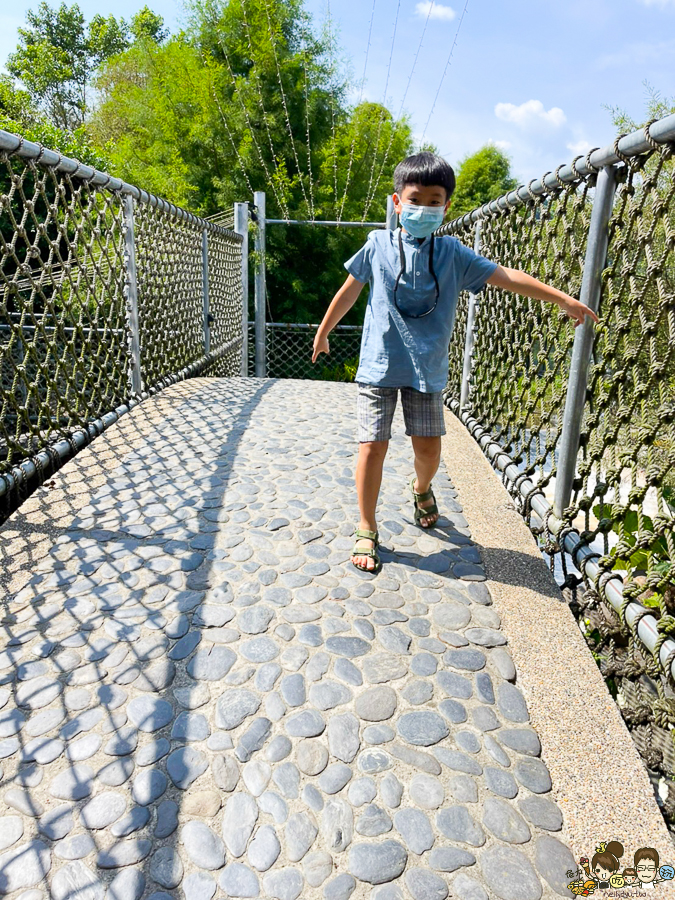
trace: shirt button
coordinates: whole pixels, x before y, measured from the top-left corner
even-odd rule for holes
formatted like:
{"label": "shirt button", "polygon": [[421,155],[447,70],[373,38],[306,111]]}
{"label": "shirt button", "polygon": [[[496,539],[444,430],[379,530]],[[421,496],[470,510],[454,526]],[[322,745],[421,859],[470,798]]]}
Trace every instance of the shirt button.
{"label": "shirt button", "polygon": [[421,273],[418,271],[417,273],[416,271],[416,276],[420,276]]}

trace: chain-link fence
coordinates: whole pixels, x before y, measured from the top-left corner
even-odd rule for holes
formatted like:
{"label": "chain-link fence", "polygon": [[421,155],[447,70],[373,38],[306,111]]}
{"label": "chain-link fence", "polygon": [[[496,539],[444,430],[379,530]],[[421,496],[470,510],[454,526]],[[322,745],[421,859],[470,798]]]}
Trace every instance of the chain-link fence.
{"label": "chain-link fence", "polygon": [[[478,222],[481,252],[504,266],[523,270],[575,296],[598,294],[600,322],[590,342],[587,376],[577,362],[583,357],[584,326],[576,329],[558,308],[488,287],[480,300],[467,296],[461,302],[475,311],[472,352],[465,360],[465,333],[457,327],[450,351],[451,369],[446,401],[481,443],[536,535],[580,622],[582,629],[656,782],[675,777],[675,678],[675,301],[675,115],[632,135],[618,137],[611,149],[595,151],[467,215],[442,229],[470,245]],[[675,822],[675,794],[659,800],[670,823]],[[469,375],[462,407],[462,360]],[[604,178],[604,198],[599,200],[600,178]]]}
{"label": "chain-link fence", "polygon": [[118,180],[9,133],[0,131],[0,441],[0,521],[7,517],[46,476],[134,403],[180,377],[197,374],[231,375],[240,373],[242,346],[241,236],[197,217]]}
{"label": "chain-link fence", "polygon": [[[330,355],[320,354],[316,361],[312,364],[313,344],[318,325],[290,323],[265,323],[265,350],[266,376],[274,378],[295,378],[340,381],[353,381],[357,369],[361,342],[362,326],[337,325],[329,336]],[[248,375],[254,376],[256,371],[255,360],[255,323],[249,323]]]}

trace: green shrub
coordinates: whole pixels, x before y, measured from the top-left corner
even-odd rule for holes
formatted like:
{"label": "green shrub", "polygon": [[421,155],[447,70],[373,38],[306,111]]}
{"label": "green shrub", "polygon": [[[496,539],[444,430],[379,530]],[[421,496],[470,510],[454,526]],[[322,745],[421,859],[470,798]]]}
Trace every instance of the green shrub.
{"label": "green shrub", "polygon": [[[665,536],[657,536],[646,546],[638,546],[638,527],[639,523],[637,511],[630,509],[625,512],[622,521],[613,521],[612,507],[608,504],[600,503],[593,507],[594,514],[602,524],[611,525],[611,531],[622,537],[624,543],[632,549],[631,555],[620,555],[616,546],[611,549],[610,555],[616,559],[612,569],[627,572],[627,578],[630,582],[637,576],[645,576],[649,571],[667,578],[672,566],[667,542]],[[643,596],[640,601],[644,606],[657,607],[667,588],[663,587]],[[664,498],[670,507],[675,506],[675,491],[666,485],[663,489]],[[652,519],[646,515],[642,515],[642,527],[644,532],[653,532],[654,526]]]}
{"label": "green shrub", "polygon": [[321,373],[321,380],[327,380],[345,382],[353,382],[358,368],[359,358],[358,356],[346,360],[332,367],[323,367]]}

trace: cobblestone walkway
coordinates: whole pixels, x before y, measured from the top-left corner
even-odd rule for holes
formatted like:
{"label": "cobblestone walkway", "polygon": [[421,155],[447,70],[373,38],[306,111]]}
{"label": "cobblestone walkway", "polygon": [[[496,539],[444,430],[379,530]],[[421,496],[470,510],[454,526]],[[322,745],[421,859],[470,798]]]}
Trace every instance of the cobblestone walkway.
{"label": "cobblestone walkway", "polygon": [[379,576],[359,572],[348,562],[358,515],[354,485],[356,396],[354,385],[236,378],[214,381],[177,407],[150,441],[129,454],[58,541],[31,580],[9,603],[0,651],[0,798],[0,894],[27,900],[103,900],[249,898],[353,900],[443,900],[449,893],[464,900],[534,900],[566,891],[572,856],[560,840],[561,812],[549,796],[550,782],[488,590],[480,560],[443,464],[433,483],[442,517],[432,534],[414,526],[407,484],[413,471],[411,449],[398,406],[378,510],[384,566]]}

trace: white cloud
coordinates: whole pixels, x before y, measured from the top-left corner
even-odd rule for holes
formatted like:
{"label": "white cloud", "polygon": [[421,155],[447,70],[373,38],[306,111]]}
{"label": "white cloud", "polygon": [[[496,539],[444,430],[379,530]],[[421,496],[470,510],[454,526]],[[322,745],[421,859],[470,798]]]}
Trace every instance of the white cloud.
{"label": "white cloud", "polygon": [[558,127],[566,122],[566,117],[562,109],[554,107],[546,111],[540,100],[529,100],[518,106],[511,103],[498,103],[495,107],[495,115],[501,120],[514,123],[522,127],[543,122],[548,125]]}
{"label": "white cloud", "polygon": [[496,141],[491,141],[495,146],[502,150],[508,150],[512,145],[510,141],[502,140],[494,140]]}
{"label": "white cloud", "polygon": [[589,150],[591,150],[593,146],[590,142],[584,139],[582,139],[575,142],[568,142],[566,146],[568,150],[575,154],[575,156],[587,154]]}
{"label": "white cloud", "polygon": [[449,6],[438,3],[433,0],[425,0],[425,2],[418,2],[416,5],[416,15],[426,18],[428,16],[432,19],[447,21],[453,20],[456,16],[456,12]]}

